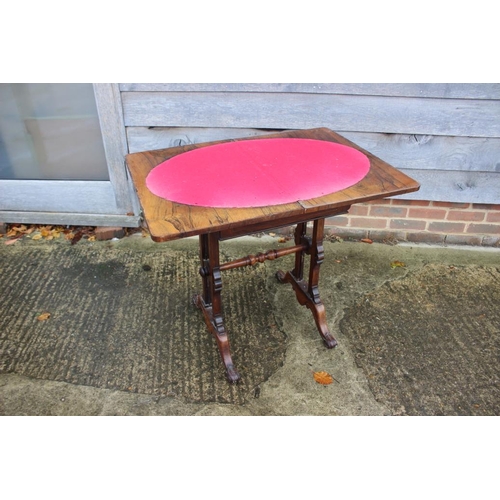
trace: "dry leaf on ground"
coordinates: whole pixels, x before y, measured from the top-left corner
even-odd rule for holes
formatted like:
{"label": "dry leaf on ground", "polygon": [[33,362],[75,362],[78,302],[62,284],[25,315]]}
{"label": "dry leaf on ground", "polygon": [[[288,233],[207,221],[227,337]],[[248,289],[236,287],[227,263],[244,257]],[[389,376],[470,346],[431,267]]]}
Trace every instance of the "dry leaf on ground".
{"label": "dry leaf on ground", "polygon": [[6,245],[10,245],[15,243],[22,237],[20,236],[13,238],[9,240],[4,241],[5,246]]}
{"label": "dry leaf on ground", "polygon": [[402,267],[406,267],[406,264],[404,262],[398,261],[397,260],[392,262],[391,263],[391,268]]}
{"label": "dry leaf on ground", "polygon": [[323,385],[328,385],[332,383],[333,383],[333,378],[330,374],[325,371],[320,371],[322,372],[313,372],[313,376],[316,382]]}
{"label": "dry leaf on ground", "polygon": [[51,313],[47,312],[45,312],[41,314],[37,317],[38,322],[39,321],[44,321],[50,318],[51,317]]}

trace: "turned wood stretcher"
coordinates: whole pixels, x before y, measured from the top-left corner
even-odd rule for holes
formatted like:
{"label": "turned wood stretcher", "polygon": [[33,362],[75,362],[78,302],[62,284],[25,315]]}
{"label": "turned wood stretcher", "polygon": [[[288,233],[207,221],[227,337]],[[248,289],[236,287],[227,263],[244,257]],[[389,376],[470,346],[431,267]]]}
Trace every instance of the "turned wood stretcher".
{"label": "turned wood stretcher", "polygon": [[[328,348],[334,348],[338,343],[327,327],[324,307],[319,294],[319,270],[324,258],[323,237],[325,218],[344,213],[354,204],[415,191],[420,188],[417,182],[348,140],[326,128],[293,131],[250,138],[190,145],[130,154],[125,157],[142,208],[144,220],[154,241],[163,242],[195,235],[199,236],[202,285],[202,292],[193,300],[201,310],[208,329],[215,338],[229,381],[233,383],[240,379],[232,360],[227,332],[224,326],[221,295],[223,271],[276,259],[286,255],[295,254],[295,265],[291,271],[277,273],[278,280],[291,284],[300,304],[310,308],[321,337]],[[219,259],[219,241],[291,225],[296,225],[294,245],[223,263]],[[304,277],[304,261],[307,254],[310,260],[308,276]],[[312,236],[308,238],[306,231],[308,222],[312,222]]]}

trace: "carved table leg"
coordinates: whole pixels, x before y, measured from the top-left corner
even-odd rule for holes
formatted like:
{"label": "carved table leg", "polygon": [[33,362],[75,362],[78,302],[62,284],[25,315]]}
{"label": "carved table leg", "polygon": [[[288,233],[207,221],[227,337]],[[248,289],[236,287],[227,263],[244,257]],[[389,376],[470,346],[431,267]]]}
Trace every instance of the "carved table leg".
{"label": "carved table leg", "polygon": [[231,356],[228,336],[224,326],[222,311],[221,293],[222,287],[222,280],[219,261],[219,233],[210,233],[209,235],[200,235],[200,255],[201,265],[200,272],[203,282],[203,290],[202,294],[195,297],[195,303],[202,311],[206,325],[216,341],[223,362],[226,369],[226,373],[228,380],[232,383],[236,383],[240,378],[234,366]]}
{"label": "carved table leg", "polygon": [[[324,225],[324,218],[314,221],[312,240],[310,242],[307,252],[310,256],[309,281],[304,280],[303,276],[304,272],[304,251],[298,253],[297,251],[294,270],[286,273],[279,271],[276,276],[280,281],[290,283],[295,291],[298,302],[311,310],[318,330],[325,343],[328,348],[332,348],[337,345],[337,341],[331,334],[326,323],[326,315],[324,306],[320,298],[318,286],[319,278],[319,268],[324,259],[323,239]],[[298,224],[295,232],[295,242],[297,245],[306,241],[305,231],[306,225],[305,224]]]}

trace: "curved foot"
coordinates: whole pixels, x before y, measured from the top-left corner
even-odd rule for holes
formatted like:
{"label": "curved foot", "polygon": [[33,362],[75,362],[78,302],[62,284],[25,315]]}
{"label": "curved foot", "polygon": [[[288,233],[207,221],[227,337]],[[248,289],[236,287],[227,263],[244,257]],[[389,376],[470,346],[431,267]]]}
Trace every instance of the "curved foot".
{"label": "curved foot", "polygon": [[195,305],[201,309],[206,324],[209,331],[216,341],[219,352],[226,371],[226,375],[229,382],[233,384],[238,382],[240,380],[240,376],[234,366],[231,355],[228,336],[224,326],[222,315],[218,314],[214,315],[212,305],[206,305],[201,295],[197,295],[193,298]]}
{"label": "curved foot", "polygon": [[337,340],[330,334],[326,335],[328,336],[322,335],[323,341],[325,345],[328,349],[331,349],[337,346],[338,344]]}
{"label": "curved foot", "polygon": [[315,302],[310,301],[306,305],[313,314],[314,319],[318,330],[321,336],[326,347],[330,349],[334,348],[338,345],[337,341],[330,332],[327,325],[326,321],[326,317],[324,305],[321,301]]}
{"label": "curved foot", "polygon": [[226,364],[226,375],[228,380],[231,384],[235,384],[240,380],[240,376],[232,364],[228,364],[227,366]]}

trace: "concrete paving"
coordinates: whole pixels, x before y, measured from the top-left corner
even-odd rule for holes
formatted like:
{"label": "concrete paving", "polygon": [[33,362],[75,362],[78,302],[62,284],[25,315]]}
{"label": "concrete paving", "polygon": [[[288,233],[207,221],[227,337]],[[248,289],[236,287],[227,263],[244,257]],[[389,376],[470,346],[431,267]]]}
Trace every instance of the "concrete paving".
{"label": "concrete paving", "polygon": [[[500,414],[500,372],[498,360],[500,332],[500,250],[492,248],[412,246],[340,241],[334,238],[325,242],[325,260],[321,269],[320,289],[331,331],[340,343],[333,351],[324,348],[309,311],[298,304],[289,285],[276,282],[275,271],[292,267],[292,256],[223,274],[223,286],[226,324],[232,344],[233,357],[243,381],[235,387],[226,382],[214,341],[206,331],[200,312],[190,305],[190,296],[201,287],[197,269],[197,238],[158,244],[138,234],[115,241],[79,241],[75,246],[64,240],[35,241],[25,238],[11,245],[0,244],[1,299],[3,304],[0,314],[0,415],[496,415]],[[227,241],[222,244],[223,259],[232,259],[290,244],[275,236],[264,235]],[[317,384],[312,374],[324,370],[334,378],[330,385]],[[47,319],[38,319],[45,312],[51,313]]]}

